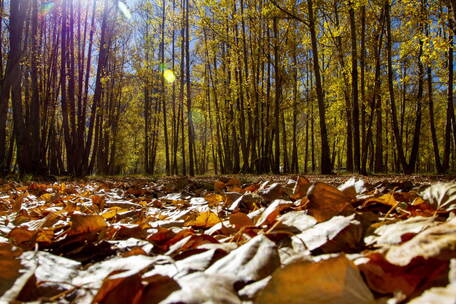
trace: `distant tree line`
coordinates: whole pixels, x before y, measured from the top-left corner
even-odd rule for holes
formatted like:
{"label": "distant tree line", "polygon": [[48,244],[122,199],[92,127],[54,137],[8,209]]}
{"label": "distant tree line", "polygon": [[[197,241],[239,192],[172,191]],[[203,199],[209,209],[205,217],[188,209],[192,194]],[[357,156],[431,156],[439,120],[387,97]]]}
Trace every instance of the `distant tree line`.
{"label": "distant tree line", "polygon": [[337,0],[156,0],[121,1],[117,0],[0,0],[0,176],[15,173],[39,175],[70,175],[143,173],[152,174],[306,173],[311,172],[331,173],[340,170],[359,173],[414,172],[452,173],[456,166],[456,123],[454,115],[454,55],[453,44],[456,2],[452,0],[405,0],[399,1]]}

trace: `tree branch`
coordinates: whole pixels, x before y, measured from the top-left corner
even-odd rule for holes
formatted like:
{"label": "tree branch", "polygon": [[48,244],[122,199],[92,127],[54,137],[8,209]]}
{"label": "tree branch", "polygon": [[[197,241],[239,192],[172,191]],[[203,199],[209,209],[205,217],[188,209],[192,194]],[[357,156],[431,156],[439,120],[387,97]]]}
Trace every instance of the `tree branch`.
{"label": "tree branch", "polygon": [[276,1],[274,0],[269,0],[274,6],[287,15],[293,19],[297,20],[301,22],[307,26],[309,26],[309,23],[305,20],[298,16],[292,13],[278,5]]}

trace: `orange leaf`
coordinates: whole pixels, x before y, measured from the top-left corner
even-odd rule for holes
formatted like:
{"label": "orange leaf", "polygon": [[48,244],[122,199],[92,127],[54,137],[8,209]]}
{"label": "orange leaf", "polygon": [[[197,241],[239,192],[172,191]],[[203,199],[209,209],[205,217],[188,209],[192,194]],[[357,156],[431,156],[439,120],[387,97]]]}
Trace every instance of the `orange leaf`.
{"label": "orange leaf", "polygon": [[4,294],[13,284],[20,275],[21,264],[18,258],[21,254],[21,250],[15,249],[11,244],[5,243],[0,243],[0,296]]}
{"label": "orange leaf", "polygon": [[36,231],[31,231],[29,230],[25,227],[16,227],[9,232],[8,236],[13,242],[15,244],[19,246],[27,242],[28,242],[32,241],[36,234]]}
{"label": "orange leaf", "polygon": [[244,213],[240,212],[239,212],[231,215],[229,219],[230,223],[235,226],[236,229],[240,229],[243,227],[249,226],[253,226],[254,224],[252,220]]}
{"label": "orange leaf", "polygon": [[301,198],[305,196],[311,184],[310,183],[308,179],[304,177],[298,177],[295,185],[293,191],[292,195],[289,197],[294,200]]}
{"label": "orange leaf", "polygon": [[217,180],[217,181],[214,182],[214,188],[215,192],[223,192],[224,188],[226,187],[225,183],[222,182]]}
{"label": "orange leaf", "polygon": [[211,193],[212,194],[207,194],[204,198],[209,204],[213,204],[221,202],[225,201],[224,200],[224,196],[219,194]]}
{"label": "orange leaf", "polygon": [[72,214],[71,219],[72,225],[70,230],[68,233],[69,235],[73,235],[85,233],[98,231],[102,229],[107,227],[107,223],[103,217],[99,215],[90,215]]}

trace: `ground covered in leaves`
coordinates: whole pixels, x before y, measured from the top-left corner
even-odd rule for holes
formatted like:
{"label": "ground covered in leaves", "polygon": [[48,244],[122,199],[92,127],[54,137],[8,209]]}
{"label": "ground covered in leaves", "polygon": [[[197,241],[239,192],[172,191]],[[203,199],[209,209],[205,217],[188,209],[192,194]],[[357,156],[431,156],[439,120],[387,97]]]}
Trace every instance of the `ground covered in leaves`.
{"label": "ground covered in leaves", "polygon": [[0,303],[34,302],[83,303],[301,303],[454,303],[456,296],[456,182],[436,182],[435,178],[404,177],[382,181],[378,178],[318,177],[292,177],[270,178],[263,176],[244,180],[234,177],[189,179],[183,177],[151,181],[144,179],[71,181],[48,183],[34,183],[0,182]]}

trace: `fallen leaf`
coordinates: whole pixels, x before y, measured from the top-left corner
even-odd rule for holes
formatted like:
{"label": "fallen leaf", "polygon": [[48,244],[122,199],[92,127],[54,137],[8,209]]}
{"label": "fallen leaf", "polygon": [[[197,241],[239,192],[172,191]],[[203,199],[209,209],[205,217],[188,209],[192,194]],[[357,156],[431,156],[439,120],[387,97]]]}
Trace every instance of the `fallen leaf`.
{"label": "fallen leaf", "polygon": [[118,303],[120,304],[128,302],[129,303],[136,304],[140,303],[142,292],[143,286],[141,280],[141,274],[139,273],[131,274],[127,272],[122,271],[118,271],[111,274],[111,275],[104,279],[102,285],[93,299],[92,303],[110,303],[114,304]]}
{"label": "fallen leaf", "polygon": [[222,193],[226,186],[226,184],[220,181],[215,181],[214,184],[214,191],[217,193]]}
{"label": "fallen leaf", "polygon": [[387,245],[396,245],[402,243],[405,235],[409,239],[424,230],[437,224],[434,217],[424,217],[418,216],[416,217],[412,217],[403,221],[398,221],[390,224],[386,223],[382,225],[377,227],[372,233],[364,238],[366,245],[384,246]]}
{"label": "fallen leaf", "polygon": [[249,226],[253,226],[254,224],[252,220],[244,213],[240,212],[235,213],[231,214],[229,220],[232,225],[237,229],[241,229],[243,227]]}
{"label": "fallen leaf", "polygon": [[394,194],[392,193],[388,193],[383,195],[382,196],[370,198],[364,201],[366,202],[363,203],[363,207],[373,203],[378,203],[392,207],[397,205],[399,203],[398,202],[395,198]]}
{"label": "fallen leaf", "polygon": [[286,199],[287,197],[287,193],[283,186],[278,183],[274,183],[264,188],[259,187],[261,188],[258,190],[258,194],[267,202],[271,202],[277,199]]}
{"label": "fallen leaf", "polygon": [[228,276],[233,277],[235,281],[243,282],[247,282],[259,280],[269,275],[280,265],[280,261],[276,245],[265,236],[263,235],[258,235],[237,249],[233,250],[226,256],[216,262],[206,270],[206,274],[222,274]]}
{"label": "fallen leaf", "polygon": [[71,217],[71,221],[72,225],[67,235],[74,235],[86,233],[99,231],[107,227],[107,223],[103,217],[99,215],[89,215],[73,214]]}
{"label": "fallen leaf", "polygon": [[317,220],[313,217],[307,214],[307,211],[291,211],[277,217],[279,222],[280,220],[280,225],[276,228],[281,229],[290,229],[294,232],[299,233],[313,226],[317,223]]}
{"label": "fallen leaf", "polygon": [[20,270],[22,267],[19,258],[21,254],[21,250],[12,246],[11,244],[5,243],[0,243],[0,296],[4,294],[7,290],[11,288],[16,279],[21,275]]}
{"label": "fallen leaf", "polygon": [[208,212],[203,212],[198,215],[196,219],[185,223],[186,226],[191,226],[201,228],[209,228],[215,225],[220,222],[221,222],[220,218],[214,213],[210,211],[206,211]]}
{"label": "fallen leaf", "polygon": [[265,225],[266,224],[270,224],[279,216],[281,211],[294,205],[291,201],[289,201],[280,199],[276,199],[264,210],[260,217],[257,221],[257,226]]}
{"label": "fallen leaf", "polygon": [[203,272],[197,272],[179,279],[178,280],[178,284],[183,288],[174,292],[164,300],[159,303],[161,304],[192,303],[212,303],[235,304],[242,304],[234,289],[232,279],[223,275],[209,275]]}
{"label": "fallen leaf", "polygon": [[343,213],[350,213],[354,212],[350,199],[342,192],[336,188],[322,183],[316,183],[311,186],[308,191],[307,195],[309,199],[309,214],[316,218],[318,222],[322,222],[327,220],[336,215]]}
{"label": "fallen leaf", "polygon": [[432,185],[425,190],[421,194],[422,198],[427,201],[437,210],[441,210],[450,211],[456,209],[456,183],[452,182],[453,183],[437,183]]}
{"label": "fallen leaf", "polygon": [[203,198],[210,204],[215,204],[221,202],[223,202],[225,198],[224,197],[223,195],[219,194],[211,193],[213,194],[208,194]]}
{"label": "fallen leaf", "polygon": [[358,180],[354,177],[351,178],[341,185],[337,187],[340,191],[341,191],[348,197],[354,199],[358,195],[363,193],[367,190],[365,184],[363,180]]}
{"label": "fallen leaf", "polygon": [[292,237],[293,242],[298,244],[305,243],[305,248],[311,251],[318,250],[324,253],[330,253],[342,251],[347,252],[354,251],[358,246],[362,238],[362,227],[359,221],[355,220],[355,214],[346,217],[342,216],[336,216],[325,222],[320,223]]}
{"label": "fallen leaf", "polygon": [[385,258],[391,263],[396,265],[403,266],[408,265],[415,257],[423,257],[424,259],[435,258],[445,260],[449,260],[456,257],[456,219],[427,229],[420,233],[410,240],[400,245],[392,246],[388,251]]}
{"label": "fallen leaf", "polygon": [[143,290],[141,299],[141,303],[161,303],[161,301],[165,299],[173,292],[180,289],[180,286],[174,279],[167,276],[157,275],[152,276],[144,278],[142,278],[142,282],[146,284]]}
{"label": "fallen leaf", "polygon": [[364,282],[358,270],[354,264],[343,255],[341,256],[313,263],[309,262],[301,262],[288,265],[274,272],[271,279],[263,290],[259,294],[254,302],[259,304],[280,303],[318,304],[331,303],[331,304],[372,303],[374,299],[372,294]]}
{"label": "fallen leaf", "polygon": [[307,178],[299,176],[296,181],[295,185],[293,189],[292,195],[289,197],[294,200],[295,200],[299,199],[303,197],[307,194],[308,189],[311,185],[310,181]]}
{"label": "fallen leaf", "polygon": [[392,264],[380,253],[372,253],[367,256],[368,261],[357,266],[362,272],[370,288],[375,291],[382,294],[391,294],[399,291],[407,296],[410,296],[429,287],[435,281],[439,282],[448,274],[448,261],[443,261],[435,259],[425,259],[421,257],[415,259],[409,264],[405,266],[400,266]]}
{"label": "fallen leaf", "polygon": [[425,291],[423,294],[416,298],[415,298],[408,302],[410,304],[454,304],[456,297],[456,284],[450,284],[445,287],[435,287]]}

